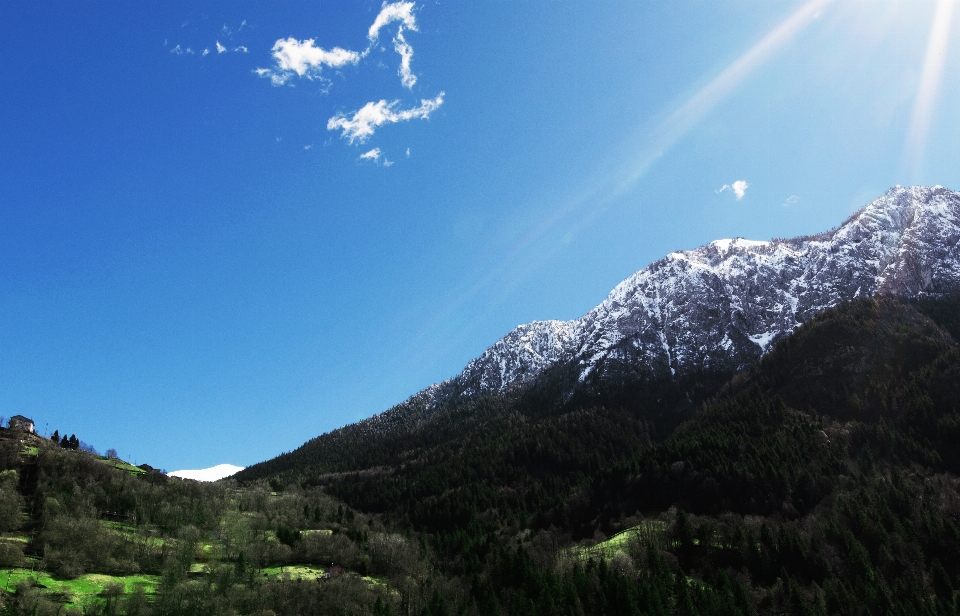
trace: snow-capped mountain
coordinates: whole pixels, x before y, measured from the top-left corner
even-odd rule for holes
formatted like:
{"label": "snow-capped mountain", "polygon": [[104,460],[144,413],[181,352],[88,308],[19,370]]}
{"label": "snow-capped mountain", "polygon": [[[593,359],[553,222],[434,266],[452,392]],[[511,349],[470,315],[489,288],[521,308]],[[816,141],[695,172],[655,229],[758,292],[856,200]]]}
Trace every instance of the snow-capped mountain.
{"label": "snow-capped mountain", "polygon": [[600,305],[574,321],[538,321],[517,327],[468,364],[460,375],[429,390],[429,396],[470,395],[501,390],[529,381],[546,368],[560,361],[578,363],[581,381],[601,366],[641,361],[653,369],[677,374],[694,367],[744,367],[759,357],[774,343],[816,312],[855,297],[881,293],[911,296],[960,288],[960,194],[940,187],[895,187],[859,211],[833,231],[805,237],[767,241],[717,240],[693,250],[673,252],[622,281]]}
{"label": "snow-capped mountain", "polygon": [[503,391],[530,383],[553,365],[560,369],[554,381],[566,383],[573,374],[589,389],[604,385],[605,378],[635,375],[673,378],[683,386],[683,376],[723,375],[753,363],[775,343],[818,312],[849,299],[882,293],[911,297],[960,290],[960,193],[938,187],[895,187],[860,210],[834,230],[812,236],[764,241],[737,239],[717,240],[693,250],[673,252],[629,277],[614,288],[603,302],[580,318],[572,321],[539,321],[518,326],[469,363],[457,377],[430,386],[384,412],[317,437],[297,450],[271,461],[273,472],[294,467],[304,461],[328,460],[332,465],[357,447],[370,446],[371,439],[407,432],[446,410],[463,408],[459,403],[481,394]]}

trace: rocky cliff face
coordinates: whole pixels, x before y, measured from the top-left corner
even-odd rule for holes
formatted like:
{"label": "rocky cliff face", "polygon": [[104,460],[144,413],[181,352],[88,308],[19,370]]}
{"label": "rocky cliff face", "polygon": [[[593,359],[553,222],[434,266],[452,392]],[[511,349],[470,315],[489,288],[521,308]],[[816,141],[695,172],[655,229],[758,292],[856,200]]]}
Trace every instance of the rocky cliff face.
{"label": "rocky cliff face", "polygon": [[939,293],[960,287],[960,193],[937,187],[897,187],[857,212],[835,230],[813,236],[769,241],[719,240],[690,251],[675,252],[641,270],[619,284],[602,303],[582,317],[572,321],[539,321],[519,326],[468,364],[460,375],[432,389],[431,395],[473,395],[505,389],[525,383],[556,362],[576,362],[582,381],[597,370],[621,363],[645,362],[653,370],[677,374],[693,368],[742,367],[756,360],[773,344],[813,314],[847,299],[880,293],[907,296]]}

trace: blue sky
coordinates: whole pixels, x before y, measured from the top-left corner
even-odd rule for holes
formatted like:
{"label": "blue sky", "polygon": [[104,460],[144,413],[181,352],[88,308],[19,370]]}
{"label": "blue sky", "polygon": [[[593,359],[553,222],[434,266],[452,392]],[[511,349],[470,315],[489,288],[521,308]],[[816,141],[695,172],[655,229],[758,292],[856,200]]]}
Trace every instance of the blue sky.
{"label": "blue sky", "polygon": [[574,319],[601,301],[620,280],[668,252],[725,237],[768,239],[828,230],[893,184],[937,184],[960,189],[956,145],[960,140],[960,19],[949,2],[476,2],[141,2],[41,3],[13,0],[0,9],[0,320],[0,414],[34,417],[40,430],[64,430],[125,458],[173,470],[265,460],[324,432],[384,410],[433,382],[448,378],[515,325],[537,319]]}

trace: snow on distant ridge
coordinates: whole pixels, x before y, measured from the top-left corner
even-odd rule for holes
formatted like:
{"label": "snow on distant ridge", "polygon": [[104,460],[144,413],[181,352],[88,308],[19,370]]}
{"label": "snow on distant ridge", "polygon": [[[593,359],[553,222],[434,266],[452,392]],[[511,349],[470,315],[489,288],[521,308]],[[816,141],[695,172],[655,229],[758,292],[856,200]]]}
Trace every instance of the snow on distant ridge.
{"label": "snow on distant ridge", "polygon": [[181,470],[168,473],[169,476],[178,477],[184,479],[190,479],[198,481],[211,482],[233,475],[245,468],[229,464],[221,464],[210,468],[194,470]]}
{"label": "snow on distant ridge", "polygon": [[649,367],[675,374],[695,366],[708,369],[717,366],[740,368],[750,364],[809,317],[842,301],[866,295],[889,294],[912,297],[960,288],[960,194],[940,187],[909,187],[895,186],[830,232],[800,238],[759,241],[740,238],[716,240],[698,248],[673,252],[622,281],[601,304],[574,321],[538,321],[517,327],[467,365],[460,375],[441,384],[436,393],[457,392],[468,396],[504,389],[530,381],[548,367],[562,361],[579,363],[582,380],[603,364],[644,362]]}
{"label": "snow on distant ridge", "polygon": [[385,432],[406,428],[430,417],[441,401],[502,391],[534,381],[544,370],[563,362],[578,370],[581,380],[641,364],[658,374],[680,375],[692,369],[740,369],[755,361],[807,319],[835,304],[858,297],[887,294],[912,298],[960,290],[960,193],[940,187],[897,186],[864,207],[833,230],[803,237],[759,241],[740,238],[716,240],[692,250],[678,250],[636,272],[616,286],[600,304],[581,317],[570,321],[536,321],[518,326],[469,363],[459,375],[425,389],[395,407],[346,429]]}

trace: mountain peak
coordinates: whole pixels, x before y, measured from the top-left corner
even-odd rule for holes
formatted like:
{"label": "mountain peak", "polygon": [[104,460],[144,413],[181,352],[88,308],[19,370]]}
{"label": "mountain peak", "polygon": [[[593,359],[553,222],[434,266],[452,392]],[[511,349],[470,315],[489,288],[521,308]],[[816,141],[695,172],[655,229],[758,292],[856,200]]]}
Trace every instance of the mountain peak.
{"label": "mountain peak", "polygon": [[620,282],[598,306],[574,321],[538,321],[517,327],[468,364],[460,375],[436,388],[437,396],[468,395],[503,390],[529,381],[546,368],[559,362],[577,362],[581,379],[620,364],[641,362],[654,371],[680,372],[697,368],[740,368],[758,359],[770,346],[814,314],[844,300],[881,293],[911,297],[960,288],[960,194],[938,186],[894,186],[830,232],[784,240],[759,241],[740,238],[716,240],[698,248],[673,252]]}

